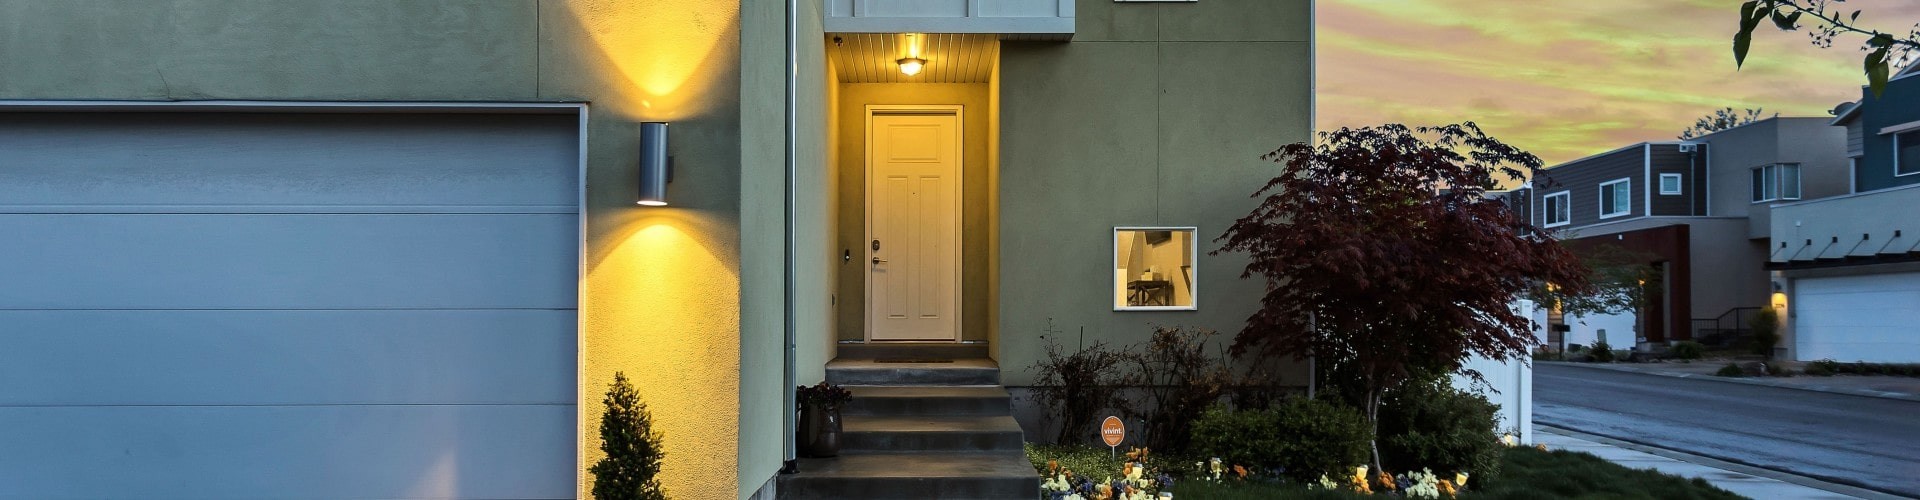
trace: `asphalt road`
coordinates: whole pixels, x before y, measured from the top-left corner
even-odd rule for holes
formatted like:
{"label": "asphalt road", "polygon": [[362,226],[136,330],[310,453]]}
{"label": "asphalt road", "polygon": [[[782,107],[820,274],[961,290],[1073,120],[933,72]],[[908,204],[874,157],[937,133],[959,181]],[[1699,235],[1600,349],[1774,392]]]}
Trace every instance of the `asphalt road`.
{"label": "asphalt road", "polygon": [[1800,390],[1668,377],[1539,363],[1534,372],[1535,422],[1686,452],[1920,498],[1920,402],[1823,393]]}

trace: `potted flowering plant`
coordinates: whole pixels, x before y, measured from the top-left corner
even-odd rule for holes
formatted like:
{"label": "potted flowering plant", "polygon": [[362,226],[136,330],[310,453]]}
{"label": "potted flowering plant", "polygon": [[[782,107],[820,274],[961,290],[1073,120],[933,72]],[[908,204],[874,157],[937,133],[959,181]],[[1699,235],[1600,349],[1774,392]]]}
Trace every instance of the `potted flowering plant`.
{"label": "potted flowering plant", "polygon": [[841,407],[852,399],[851,392],[839,386],[823,382],[816,385],[795,387],[799,415],[796,440],[799,454],[806,457],[836,457],[840,447],[840,437],[842,429]]}

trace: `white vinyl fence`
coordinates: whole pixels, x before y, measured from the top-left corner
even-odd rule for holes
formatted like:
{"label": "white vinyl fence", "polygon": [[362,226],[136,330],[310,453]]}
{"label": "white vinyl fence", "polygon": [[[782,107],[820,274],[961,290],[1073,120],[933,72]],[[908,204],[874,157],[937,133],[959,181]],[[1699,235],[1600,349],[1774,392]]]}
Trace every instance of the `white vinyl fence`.
{"label": "white vinyl fence", "polygon": [[[1455,375],[1453,382],[1456,388],[1479,393],[1500,407],[1498,415],[1500,433],[1513,433],[1524,444],[1533,444],[1532,407],[1532,367],[1529,359],[1519,359],[1502,362],[1477,357],[1470,360],[1463,368],[1479,372],[1486,384],[1477,384],[1470,378],[1463,375]],[[1544,339],[1544,313],[1539,312],[1531,301],[1517,301],[1514,307],[1524,316],[1531,317],[1539,316],[1536,326],[1536,334]]]}

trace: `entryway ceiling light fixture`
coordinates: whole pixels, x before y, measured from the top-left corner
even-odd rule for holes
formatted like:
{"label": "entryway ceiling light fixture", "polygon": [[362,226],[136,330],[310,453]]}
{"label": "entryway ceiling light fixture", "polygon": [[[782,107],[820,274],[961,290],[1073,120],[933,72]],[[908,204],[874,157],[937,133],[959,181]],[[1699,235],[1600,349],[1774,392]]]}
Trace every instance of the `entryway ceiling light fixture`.
{"label": "entryway ceiling light fixture", "polygon": [[645,206],[668,206],[666,195],[667,184],[671,182],[671,158],[667,155],[668,130],[666,122],[642,122],[641,126],[639,152],[638,199],[637,204]]}
{"label": "entryway ceiling light fixture", "polygon": [[905,35],[908,52],[908,56],[897,60],[900,70],[904,75],[911,76],[916,75],[921,72],[928,60],[920,57],[920,50],[917,42],[919,34],[909,33]]}
{"label": "entryway ceiling light fixture", "polygon": [[897,60],[901,71],[904,75],[911,76],[919,74],[927,61],[925,59],[914,57],[909,57]]}

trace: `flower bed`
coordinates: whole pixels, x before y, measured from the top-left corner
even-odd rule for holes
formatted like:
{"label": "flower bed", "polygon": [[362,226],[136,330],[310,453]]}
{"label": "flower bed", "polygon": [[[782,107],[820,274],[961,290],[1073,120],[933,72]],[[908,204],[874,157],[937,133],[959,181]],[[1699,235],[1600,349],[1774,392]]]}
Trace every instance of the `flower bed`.
{"label": "flower bed", "polygon": [[[1620,466],[1588,454],[1520,447],[1503,451],[1501,480],[1484,484],[1465,477],[1466,488],[1454,483],[1463,478],[1439,478],[1419,472],[1397,475],[1390,489],[1373,474],[1364,494],[1354,487],[1352,478],[1328,478],[1324,484],[1304,484],[1222,463],[1217,468],[1208,461],[1177,457],[1159,457],[1136,450],[1133,459],[1123,454],[1110,459],[1109,450],[1090,447],[1028,445],[1027,455],[1054,490],[1041,491],[1040,499],[1100,499],[1103,491],[1115,500],[1151,499],[1160,493],[1171,493],[1175,499],[1308,499],[1333,500],[1390,497],[1484,499],[1593,498],[1622,499],[1733,500],[1743,498],[1699,480]],[[1128,467],[1129,462],[1144,466]]]}

